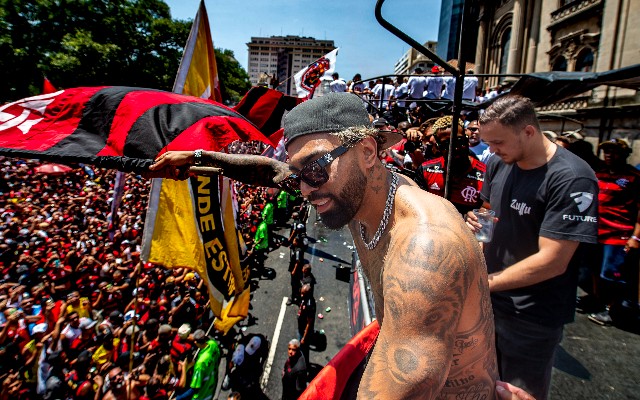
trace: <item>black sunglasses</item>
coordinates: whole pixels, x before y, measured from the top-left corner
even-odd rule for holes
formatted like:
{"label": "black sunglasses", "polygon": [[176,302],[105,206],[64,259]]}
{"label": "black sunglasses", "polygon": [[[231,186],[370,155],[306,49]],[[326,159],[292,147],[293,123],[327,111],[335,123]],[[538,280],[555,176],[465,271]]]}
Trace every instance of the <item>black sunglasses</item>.
{"label": "black sunglasses", "polygon": [[291,193],[293,193],[300,190],[300,182],[303,181],[311,187],[318,188],[324,184],[329,180],[329,175],[325,168],[334,160],[346,152],[356,144],[354,143],[340,145],[330,152],[325,154],[318,159],[306,165],[297,173],[291,174],[282,181],[280,183],[281,188]]}

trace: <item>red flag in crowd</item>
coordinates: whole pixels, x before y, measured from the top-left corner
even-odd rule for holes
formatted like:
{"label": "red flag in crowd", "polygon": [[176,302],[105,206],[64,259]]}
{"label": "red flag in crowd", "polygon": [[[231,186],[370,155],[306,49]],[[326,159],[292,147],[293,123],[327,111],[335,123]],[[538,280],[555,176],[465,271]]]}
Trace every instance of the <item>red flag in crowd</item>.
{"label": "red flag in crowd", "polygon": [[54,86],[48,79],[49,78],[44,77],[43,87],[42,94],[47,94],[54,93],[58,91]]}
{"label": "red flag in crowd", "polygon": [[66,162],[77,162],[126,171],[145,171],[159,153],[170,150],[193,150],[197,149],[218,150],[236,140],[258,140],[268,144],[268,140],[252,123],[230,108],[207,99],[156,90],[127,87],[84,87],[63,90],[58,92],[24,99],[0,107],[0,155]]}
{"label": "red flag in crowd", "polygon": [[379,333],[380,327],[377,321],[373,321],[353,337],[329,362],[310,383],[307,388],[299,398],[299,400],[336,400],[356,397],[361,376],[367,356],[372,350]]}

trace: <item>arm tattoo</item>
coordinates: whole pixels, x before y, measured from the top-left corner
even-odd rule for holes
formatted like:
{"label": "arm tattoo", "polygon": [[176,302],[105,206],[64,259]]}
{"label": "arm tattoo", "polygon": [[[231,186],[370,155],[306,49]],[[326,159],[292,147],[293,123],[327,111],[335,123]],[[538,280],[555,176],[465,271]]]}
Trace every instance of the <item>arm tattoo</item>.
{"label": "arm tattoo", "polygon": [[395,259],[386,261],[393,265],[391,271],[385,271],[384,282],[384,325],[360,386],[359,398],[432,398],[439,393],[445,382],[450,366],[458,322],[471,279],[467,273],[466,249],[457,243],[464,242],[449,227],[434,221],[427,226],[418,226],[419,234],[400,234],[389,247]]}
{"label": "arm tattoo", "polygon": [[206,152],[208,164],[221,168],[223,175],[237,181],[253,185],[268,187],[277,187],[282,180],[292,173],[288,164],[264,156],[240,154],[229,154],[218,152]]}

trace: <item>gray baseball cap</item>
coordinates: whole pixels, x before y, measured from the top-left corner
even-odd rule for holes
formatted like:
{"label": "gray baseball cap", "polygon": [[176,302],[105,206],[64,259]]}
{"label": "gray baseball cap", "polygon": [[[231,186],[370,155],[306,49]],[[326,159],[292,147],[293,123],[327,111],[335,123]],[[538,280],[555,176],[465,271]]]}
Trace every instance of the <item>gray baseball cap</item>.
{"label": "gray baseball cap", "polygon": [[[284,140],[286,146],[298,137],[316,133],[336,133],[351,127],[374,127],[362,101],[358,96],[351,93],[343,93],[331,93],[305,101],[294,108],[285,116],[284,125]],[[388,131],[379,131],[385,138],[384,148],[389,147],[401,140],[402,136],[396,132]]]}

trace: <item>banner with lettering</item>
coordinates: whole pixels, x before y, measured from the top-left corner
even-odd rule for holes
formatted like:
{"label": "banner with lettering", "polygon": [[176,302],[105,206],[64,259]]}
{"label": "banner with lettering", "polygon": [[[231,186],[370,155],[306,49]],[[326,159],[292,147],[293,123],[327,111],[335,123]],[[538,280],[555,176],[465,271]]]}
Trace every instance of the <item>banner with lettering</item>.
{"label": "banner with lettering", "polygon": [[[185,267],[196,271],[205,282],[209,293],[211,310],[216,317],[214,324],[216,329],[225,333],[236,323],[248,315],[250,292],[248,285],[248,268],[241,269],[239,253],[239,239],[236,226],[231,183],[228,178],[199,176],[185,181],[175,181],[168,179],[153,179],[147,215],[142,254],[143,260],[162,265],[169,268]],[[202,0],[187,42],[173,91],[221,101],[214,49],[205,5]],[[224,148],[200,143],[200,149],[222,151]]]}

